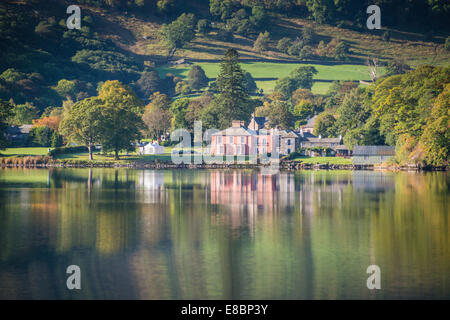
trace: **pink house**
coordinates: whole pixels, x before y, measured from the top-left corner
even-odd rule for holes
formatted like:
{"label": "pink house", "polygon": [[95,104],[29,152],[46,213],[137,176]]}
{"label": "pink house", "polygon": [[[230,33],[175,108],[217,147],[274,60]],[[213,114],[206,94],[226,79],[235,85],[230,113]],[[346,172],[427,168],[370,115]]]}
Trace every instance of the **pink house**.
{"label": "pink house", "polygon": [[273,129],[264,129],[254,130],[244,127],[244,121],[236,120],[232,120],[232,127],[228,128],[216,133],[211,136],[211,154],[216,155],[245,155],[266,154],[271,153],[277,137],[274,133]]}

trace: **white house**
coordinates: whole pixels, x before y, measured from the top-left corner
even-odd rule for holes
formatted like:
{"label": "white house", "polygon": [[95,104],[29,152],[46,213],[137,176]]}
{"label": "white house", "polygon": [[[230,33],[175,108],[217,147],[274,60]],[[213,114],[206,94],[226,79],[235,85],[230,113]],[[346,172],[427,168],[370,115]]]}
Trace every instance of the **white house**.
{"label": "white house", "polygon": [[139,146],[139,154],[142,155],[160,154],[164,154],[165,152],[165,148],[161,146],[157,143],[149,143]]}

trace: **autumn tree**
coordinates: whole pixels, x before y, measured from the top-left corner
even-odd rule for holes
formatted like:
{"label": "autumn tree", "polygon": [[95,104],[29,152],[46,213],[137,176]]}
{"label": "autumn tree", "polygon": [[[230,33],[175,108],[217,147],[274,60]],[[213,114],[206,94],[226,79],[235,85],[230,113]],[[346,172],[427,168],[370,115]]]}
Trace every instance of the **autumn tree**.
{"label": "autumn tree", "polygon": [[4,149],[7,145],[7,141],[5,136],[5,132],[8,125],[7,121],[12,114],[12,106],[8,103],[0,100],[0,150]]}
{"label": "autumn tree", "polygon": [[124,150],[131,151],[135,150],[133,143],[140,138],[140,131],[143,127],[141,116],[143,105],[134,92],[129,87],[124,85],[115,79],[114,81],[106,81],[99,91],[98,97],[103,101],[102,112],[102,132],[101,137],[102,145],[105,150],[110,150],[114,151],[115,159],[119,160],[119,151]]}
{"label": "autumn tree", "polygon": [[84,145],[88,148],[89,154],[89,160],[93,160],[93,146],[101,141],[102,133],[105,128],[103,128],[109,124],[103,120],[102,111],[103,101],[96,97],[92,97],[83,100],[77,103],[66,113],[64,118],[60,125],[60,133],[70,141]]}

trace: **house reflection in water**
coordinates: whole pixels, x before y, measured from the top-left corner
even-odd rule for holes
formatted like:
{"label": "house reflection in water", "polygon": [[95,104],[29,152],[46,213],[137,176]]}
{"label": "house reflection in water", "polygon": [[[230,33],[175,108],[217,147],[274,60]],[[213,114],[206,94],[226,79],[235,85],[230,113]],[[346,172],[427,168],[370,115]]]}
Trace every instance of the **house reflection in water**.
{"label": "house reflection in water", "polygon": [[232,207],[240,208],[245,205],[250,209],[260,208],[267,209],[271,208],[275,205],[289,206],[293,206],[295,186],[294,181],[294,175],[290,173],[282,173],[271,175],[266,175],[259,172],[249,173],[238,171],[230,172],[216,171],[210,173],[211,203],[216,204],[228,205]]}
{"label": "house reflection in water", "polygon": [[161,192],[164,188],[164,172],[156,170],[140,170],[138,173],[137,185],[141,193],[142,199],[141,197],[143,203],[159,203],[161,199]]}

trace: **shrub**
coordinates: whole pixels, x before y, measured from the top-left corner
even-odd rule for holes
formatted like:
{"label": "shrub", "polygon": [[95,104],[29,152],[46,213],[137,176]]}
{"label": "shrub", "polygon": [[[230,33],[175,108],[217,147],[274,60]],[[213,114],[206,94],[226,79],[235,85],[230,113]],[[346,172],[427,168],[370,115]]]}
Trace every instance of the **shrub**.
{"label": "shrub", "polygon": [[56,148],[52,150],[48,153],[48,156],[53,157],[59,155],[67,154],[80,153],[88,152],[88,148],[85,146],[76,146],[70,147],[65,146],[67,147],[62,147]]}
{"label": "shrub", "polygon": [[291,39],[287,37],[283,37],[285,38],[280,39],[277,44],[277,50],[284,53],[288,53],[288,50],[291,45]]}

